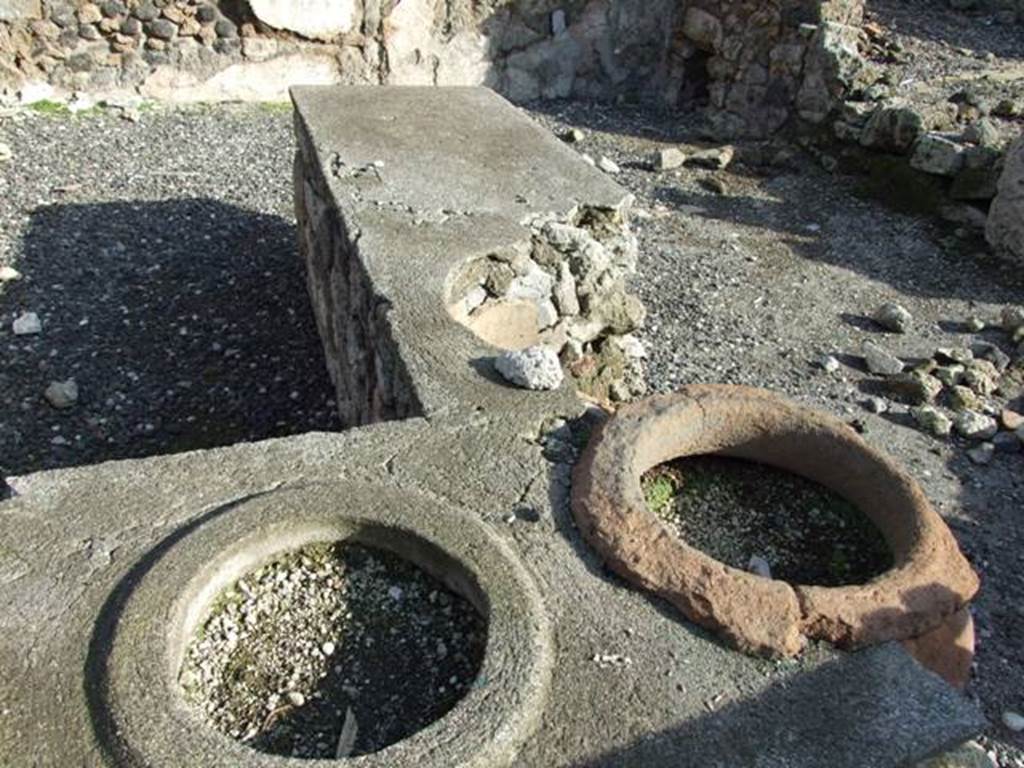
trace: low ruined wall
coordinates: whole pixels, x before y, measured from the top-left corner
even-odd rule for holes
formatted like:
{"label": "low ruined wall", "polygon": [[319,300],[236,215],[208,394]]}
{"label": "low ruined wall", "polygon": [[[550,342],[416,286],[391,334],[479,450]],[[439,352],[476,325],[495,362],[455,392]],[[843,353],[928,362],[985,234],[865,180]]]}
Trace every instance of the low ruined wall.
{"label": "low ruined wall", "polygon": [[864,0],[789,0],[762,4],[741,0],[514,0],[510,1],[376,0],[208,0],[109,0],[97,3],[80,0],[0,0],[0,88],[43,82],[65,92],[79,90],[101,95],[127,91],[153,98],[182,101],[283,98],[288,83],[486,85],[517,101],[571,97],[655,100],[680,109],[709,106],[722,132],[751,135],[773,132],[795,116],[820,121],[860,69],[855,47]]}
{"label": "low ruined wall", "polygon": [[359,257],[354,237],[331,204],[325,181],[316,166],[312,147],[305,146],[296,154],[294,176],[297,226],[301,249],[305,259],[309,292],[320,335],[324,345],[328,370],[335,387],[340,418],[345,426],[357,426],[382,421],[420,416],[421,408],[401,359],[386,319],[387,306],[374,294],[373,285]]}

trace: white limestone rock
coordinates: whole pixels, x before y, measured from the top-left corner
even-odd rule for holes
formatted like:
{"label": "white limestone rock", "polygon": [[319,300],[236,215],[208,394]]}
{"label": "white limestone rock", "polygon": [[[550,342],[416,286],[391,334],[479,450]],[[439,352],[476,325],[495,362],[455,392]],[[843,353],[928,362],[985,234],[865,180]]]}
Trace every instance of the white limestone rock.
{"label": "white limestone rock", "polygon": [[25,312],[14,320],[12,327],[14,335],[29,335],[41,333],[42,328],[42,324],[37,314],[33,312]]}
{"label": "white limestone rock", "polygon": [[565,376],[557,354],[549,346],[537,345],[523,350],[505,352],[495,360],[495,368],[502,377],[514,385],[531,390],[554,390],[560,386]]}
{"label": "white limestone rock", "polygon": [[998,432],[998,425],[995,419],[984,414],[969,410],[964,410],[957,415],[955,422],[956,431],[965,438],[973,440],[989,440]]}
{"label": "white limestone rock", "polygon": [[354,0],[250,0],[250,7],[259,20],[274,28],[288,30],[308,38],[327,41],[356,29],[359,19],[359,4]]}

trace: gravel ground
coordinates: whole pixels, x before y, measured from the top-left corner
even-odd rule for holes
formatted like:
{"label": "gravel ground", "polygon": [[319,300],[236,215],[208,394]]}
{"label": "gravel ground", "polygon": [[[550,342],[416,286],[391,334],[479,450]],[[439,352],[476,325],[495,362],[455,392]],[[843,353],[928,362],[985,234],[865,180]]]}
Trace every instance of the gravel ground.
{"label": "gravel ground", "polygon": [[474,683],[486,645],[486,623],[469,603],[400,558],[353,544],[320,544],[291,553],[246,575],[221,595],[188,648],[180,677],[187,696],[215,728],[259,750],[277,755],[329,759],[373,753],[415,733],[446,714]]}
{"label": "gravel ground", "polygon": [[[904,405],[876,415],[862,405],[878,386],[864,368],[859,354],[865,340],[874,340],[905,359],[928,359],[938,347],[968,346],[977,336],[965,332],[965,320],[977,315],[997,324],[1002,308],[1023,301],[1024,279],[1019,269],[992,258],[979,234],[955,230],[937,219],[904,213],[875,200],[864,178],[829,174],[809,158],[776,146],[739,145],[735,163],[723,173],[690,167],[655,174],[648,160],[658,148],[702,146],[700,122],[603,106],[565,103],[537,106],[532,114],[558,134],[577,126],[588,134],[576,149],[596,159],[606,155],[623,169],[615,178],[638,196],[639,276],[632,285],[650,311],[643,337],[650,350],[648,378],[653,391],[671,391],[687,383],[733,383],[769,388],[855,423],[869,442],[897,457],[921,482],[930,500],[950,525],[984,583],[973,607],[978,639],[975,677],[969,689],[994,724],[985,742],[1003,766],[1024,766],[1024,738],[1000,725],[1003,711],[1024,709],[1024,611],[1024,527],[1019,516],[1024,500],[1024,454],[997,454],[988,466],[976,466],[966,456],[967,443],[958,437],[938,439],[920,432]],[[869,317],[884,302],[898,302],[915,317],[910,334],[886,335]],[[1005,334],[988,330],[978,337],[1007,348]],[[840,360],[840,369],[828,373],[819,363],[828,354]]]}
{"label": "gravel ground", "polygon": [[[0,120],[0,142],[10,144],[14,158],[0,166],[0,265],[14,266],[24,278],[0,285],[0,476],[122,458],[146,456],[340,427],[297,252],[289,170],[293,149],[289,113],[282,109],[222,109],[146,112],[137,125],[109,113],[64,117],[26,113]],[[49,383],[74,378],[79,394],[75,407],[57,411],[43,397]],[[12,321],[23,312],[36,312],[43,326],[40,334],[13,336]]]}
{"label": "gravel ground", "polygon": [[649,472],[643,480],[648,502],[683,540],[721,562],[749,571],[754,557],[769,567],[771,577],[794,583],[830,586],[863,583],[891,567],[891,558],[882,536],[854,506],[820,485],[789,473],[741,460],[713,457],[690,457],[668,463]]}

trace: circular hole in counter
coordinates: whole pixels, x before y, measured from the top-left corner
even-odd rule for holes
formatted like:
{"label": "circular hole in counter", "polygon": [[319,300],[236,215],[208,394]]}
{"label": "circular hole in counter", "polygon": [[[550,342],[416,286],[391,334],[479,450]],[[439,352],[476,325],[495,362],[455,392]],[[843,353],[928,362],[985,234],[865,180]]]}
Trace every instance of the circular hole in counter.
{"label": "circular hole in counter", "polygon": [[487,626],[477,595],[466,596],[453,591],[406,558],[353,540],[313,543],[273,555],[217,591],[186,638],[179,678],[186,697],[212,727],[256,750],[270,754],[311,759],[332,759],[373,753],[409,737],[447,714],[475,684],[487,642]]}

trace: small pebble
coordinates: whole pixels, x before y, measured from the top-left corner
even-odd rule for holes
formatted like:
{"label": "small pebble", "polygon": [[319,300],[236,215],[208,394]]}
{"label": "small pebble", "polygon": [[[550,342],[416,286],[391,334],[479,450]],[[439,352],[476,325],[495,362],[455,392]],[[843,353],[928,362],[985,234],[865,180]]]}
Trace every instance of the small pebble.
{"label": "small pebble", "polygon": [[306,701],[305,695],[298,691],[289,691],[287,694],[287,698],[290,704],[295,707],[300,707],[304,705]]}
{"label": "small pebble", "polygon": [[970,332],[978,333],[986,329],[986,324],[984,320],[976,316],[969,317],[966,322],[966,326]]}
{"label": "small pebble", "polygon": [[1019,733],[1024,731],[1024,716],[1012,710],[1005,710],[1002,715],[1002,719],[1005,726],[1012,731]]}
{"label": "small pebble", "polygon": [[828,373],[834,373],[840,369],[841,365],[838,359],[830,355],[826,355],[821,358],[819,362],[819,366]]}
{"label": "small pebble", "polygon": [[42,324],[37,314],[33,312],[25,312],[14,320],[12,327],[14,335],[29,335],[41,333],[42,328]]}
{"label": "small pebble", "polygon": [[614,161],[602,155],[597,162],[597,166],[600,170],[613,175],[621,172],[621,168]]}
{"label": "small pebble", "polygon": [[44,392],[45,399],[55,408],[62,410],[72,407],[78,400],[79,392],[77,382],[72,378],[65,381],[57,381],[51,382]]}
{"label": "small pebble", "polygon": [[0,266],[0,283],[11,282],[20,279],[22,276],[20,272],[12,267],[8,266]]}
{"label": "small pebble", "polygon": [[770,565],[765,558],[758,555],[752,555],[749,560],[747,567],[749,572],[767,579],[772,578]]}

